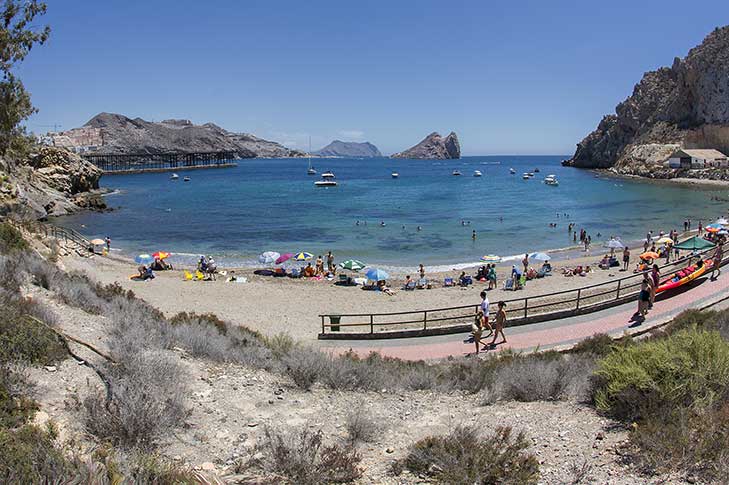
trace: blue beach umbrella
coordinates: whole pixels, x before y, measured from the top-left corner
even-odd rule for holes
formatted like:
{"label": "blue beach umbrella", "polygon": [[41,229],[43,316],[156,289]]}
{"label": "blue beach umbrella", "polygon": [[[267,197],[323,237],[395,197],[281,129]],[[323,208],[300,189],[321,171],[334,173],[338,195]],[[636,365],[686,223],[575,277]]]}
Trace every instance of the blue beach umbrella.
{"label": "blue beach umbrella", "polygon": [[369,280],[378,281],[383,281],[388,279],[389,274],[383,270],[376,268],[371,268],[366,272],[366,276]]}
{"label": "blue beach umbrella", "polygon": [[545,253],[541,252],[534,252],[536,253],[532,253],[529,255],[529,259],[533,260],[542,261],[548,261],[552,258],[551,257]]}
{"label": "blue beach umbrella", "polygon": [[313,258],[313,254],[306,252],[298,252],[293,258],[294,260],[299,261],[309,261]]}
{"label": "blue beach umbrella", "polygon": [[145,265],[150,264],[154,261],[154,259],[151,255],[147,254],[141,254],[135,257],[135,261],[136,263]]}

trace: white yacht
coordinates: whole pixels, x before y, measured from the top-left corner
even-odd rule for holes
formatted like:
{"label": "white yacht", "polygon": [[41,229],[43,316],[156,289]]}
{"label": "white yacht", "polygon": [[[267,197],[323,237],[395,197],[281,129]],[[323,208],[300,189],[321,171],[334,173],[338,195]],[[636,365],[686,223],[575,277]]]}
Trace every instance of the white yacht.
{"label": "white yacht", "polygon": [[460,171],[456,169],[457,170],[453,170],[452,175],[455,176],[460,176],[461,174],[461,172]]}
{"label": "white yacht", "polygon": [[309,137],[309,142],[308,163],[308,167],[307,174],[310,175],[314,175],[318,172],[312,167],[311,162],[311,137]]}
{"label": "white yacht", "polygon": [[509,171],[509,173],[513,175],[513,174],[517,173],[516,172],[514,168],[510,168]]}
{"label": "white yacht", "polygon": [[170,179],[175,180],[179,179],[179,175],[175,173],[172,173],[170,177]]}
{"label": "white yacht", "polygon": [[184,183],[185,182],[189,182],[191,180],[189,176],[187,176],[183,178]]}
{"label": "white yacht", "polygon": [[551,174],[544,178],[544,183],[548,185],[556,186],[560,185],[555,175]]}
{"label": "white yacht", "polygon": [[480,177],[482,176],[482,172],[478,170],[475,170],[473,174],[474,177]]}
{"label": "white yacht", "polygon": [[332,172],[328,171],[322,174],[322,180],[317,181],[313,184],[318,187],[330,187],[339,185],[335,179],[335,175]]}
{"label": "white yacht", "polygon": [[394,170],[391,174],[392,179],[393,178],[397,178],[399,177],[399,173],[395,171]]}
{"label": "white yacht", "polygon": [[527,173],[523,173],[522,177],[524,180],[528,180],[530,177],[531,176]]}

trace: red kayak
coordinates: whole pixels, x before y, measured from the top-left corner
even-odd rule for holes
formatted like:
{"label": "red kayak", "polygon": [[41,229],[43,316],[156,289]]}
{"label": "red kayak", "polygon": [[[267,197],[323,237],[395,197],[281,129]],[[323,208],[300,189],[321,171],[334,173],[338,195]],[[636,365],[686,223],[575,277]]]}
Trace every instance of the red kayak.
{"label": "red kayak", "polygon": [[661,282],[655,292],[658,293],[676,288],[688,283],[696,279],[712,269],[713,265],[713,259],[706,259],[700,267],[696,264],[691,265],[675,273]]}

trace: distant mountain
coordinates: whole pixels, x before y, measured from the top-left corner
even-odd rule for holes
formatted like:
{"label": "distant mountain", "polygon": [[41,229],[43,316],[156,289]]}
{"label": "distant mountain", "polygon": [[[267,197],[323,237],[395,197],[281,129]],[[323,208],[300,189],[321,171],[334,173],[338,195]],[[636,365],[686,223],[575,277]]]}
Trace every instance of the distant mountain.
{"label": "distant mountain", "polygon": [[335,140],[320,150],[313,152],[314,154],[327,157],[345,157],[349,158],[370,157],[382,157],[381,153],[376,146],[368,142],[359,143],[357,142],[344,142],[339,140]]}
{"label": "distant mountain", "polygon": [[456,133],[452,132],[444,138],[438,132],[433,132],[415,146],[409,149],[391,156],[393,158],[418,159],[456,159],[460,158],[460,145]]}
{"label": "distant mountain", "polygon": [[[160,122],[151,122],[139,118],[131,119],[121,114],[107,113],[100,113],[87,122],[83,127],[100,128],[103,144],[96,150],[105,153],[151,153],[225,151],[235,152],[240,158],[280,158],[305,156],[304,152],[289,149],[278,143],[262,139],[250,134],[230,132],[212,123],[194,125],[191,121],[171,119]],[[69,130],[70,134],[75,130]]]}

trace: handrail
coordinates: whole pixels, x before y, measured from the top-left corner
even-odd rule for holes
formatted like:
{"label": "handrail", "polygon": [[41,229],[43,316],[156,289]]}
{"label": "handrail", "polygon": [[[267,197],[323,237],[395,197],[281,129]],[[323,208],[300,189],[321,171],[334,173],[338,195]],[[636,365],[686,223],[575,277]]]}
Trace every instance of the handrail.
{"label": "handrail", "polygon": [[70,242],[76,245],[82,250],[87,250],[91,245],[90,241],[84,236],[73,229],[38,221],[20,221],[6,217],[7,221],[31,231],[42,233],[46,236],[50,236],[68,243]]}
{"label": "handrail", "polygon": [[[550,293],[504,300],[507,304],[507,313],[522,315],[510,319],[510,325],[526,324],[535,319],[548,320],[551,314],[556,318],[564,316],[566,312],[583,313],[630,299],[638,293],[638,288],[645,272],[641,272],[608,281]],[[320,314],[322,327],[319,338],[333,337],[333,331],[342,338],[358,338],[359,334],[338,333],[344,327],[369,327],[368,338],[375,334],[375,327],[391,327],[380,335],[408,333],[421,334],[429,330],[446,331],[450,328],[455,329],[465,326],[463,322],[473,317],[473,311],[478,310],[478,303],[459,306],[406,311],[375,313],[336,313]],[[709,248],[658,267],[662,270],[677,266],[696,256],[702,257],[715,249]],[[542,301],[569,294],[577,293],[575,297],[560,299],[553,301]],[[345,319],[364,319],[356,322],[341,322]],[[389,319],[389,317],[410,316],[404,319]],[[456,313],[451,315],[436,315],[440,312]],[[437,325],[444,322],[454,322],[450,325]],[[495,315],[495,308],[488,314]],[[554,311],[543,311],[551,307]],[[469,313],[458,311],[469,309]],[[600,288],[597,292],[589,291]]]}

